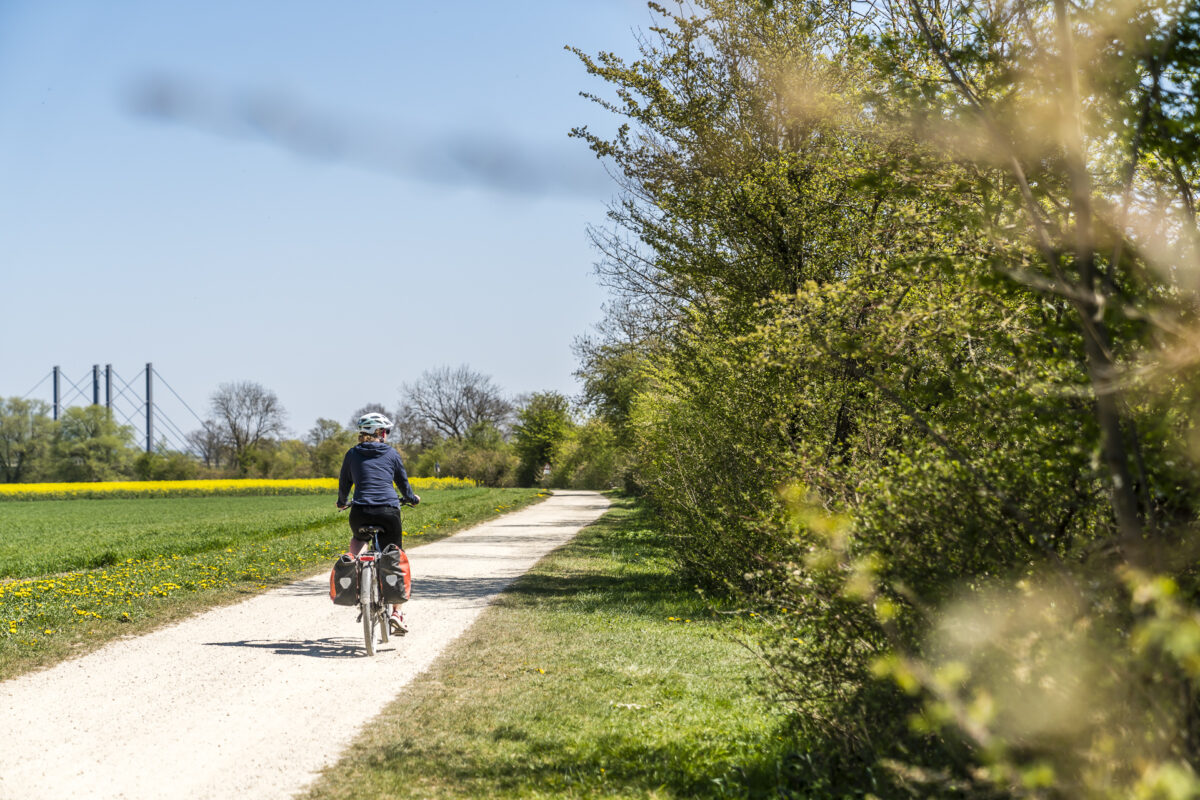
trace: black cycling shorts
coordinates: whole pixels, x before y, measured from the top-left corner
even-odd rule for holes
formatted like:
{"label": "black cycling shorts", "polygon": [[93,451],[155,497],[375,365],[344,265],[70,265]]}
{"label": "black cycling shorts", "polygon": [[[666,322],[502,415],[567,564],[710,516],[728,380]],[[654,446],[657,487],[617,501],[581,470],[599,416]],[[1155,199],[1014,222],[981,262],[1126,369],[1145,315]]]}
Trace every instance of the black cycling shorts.
{"label": "black cycling shorts", "polygon": [[349,513],[349,522],[354,538],[370,543],[371,537],[359,533],[360,529],[367,526],[376,526],[382,528],[384,532],[379,535],[379,546],[381,550],[394,543],[403,550],[402,521],[399,507],[362,505],[352,504]]}

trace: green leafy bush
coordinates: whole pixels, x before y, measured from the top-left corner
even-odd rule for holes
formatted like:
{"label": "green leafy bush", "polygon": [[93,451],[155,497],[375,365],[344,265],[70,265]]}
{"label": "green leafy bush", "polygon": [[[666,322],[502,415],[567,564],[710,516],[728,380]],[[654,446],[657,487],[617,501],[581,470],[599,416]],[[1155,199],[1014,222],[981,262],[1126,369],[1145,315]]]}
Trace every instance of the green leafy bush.
{"label": "green leafy bush", "polygon": [[[611,228],[596,232],[603,278],[621,294],[603,340],[583,347],[586,387],[632,459],[634,480],[654,504],[685,576],[706,591],[728,594],[772,620],[755,641],[773,695],[793,712],[800,751],[819,751],[830,792],[927,796],[1197,796],[1200,717],[1194,682],[1198,586],[1190,563],[1200,499],[1195,463],[1200,388],[1195,367],[1200,115],[1182,87],[1200,84],[1200,17],[1191,5],[1146,3],[951,5],[913,1],[883,6],[705,0],[675,14],[652,4],[660,19],[634,62],[579,53],[589,73],[615,87],[616,100],[599,99],[625,123],[612,138],[576,131],[618,174],[626,191],[610,211]],[[981,640],[953,634],[974,626],[991,633]],[[1105,765],[1126,749],[1133,762]],[[1078,699],[1094,687],[1096,708]]]}

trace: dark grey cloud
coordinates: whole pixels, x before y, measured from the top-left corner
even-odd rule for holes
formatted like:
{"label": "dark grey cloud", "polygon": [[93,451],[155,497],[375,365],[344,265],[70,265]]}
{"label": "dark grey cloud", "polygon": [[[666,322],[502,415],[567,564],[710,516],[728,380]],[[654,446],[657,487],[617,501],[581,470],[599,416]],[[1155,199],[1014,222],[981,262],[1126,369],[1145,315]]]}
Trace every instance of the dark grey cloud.
{"label": "dark grey cloud", "polygon": [[308,108],[279,92],[222,93],[183,79],[157,75],[141,79],[127,92],[127,106],[132,113],[145,118],[176,123],[222,135],[267,141],[305,158],[352,163],[365,168],[440,185],[487,188],[502,193],[535,196],[569,195],[605,198],[612,193],[612,182],[584,144],[566,139],[566,135],[535,144],[486,129],[456,130],[402,129],[353,121]]}

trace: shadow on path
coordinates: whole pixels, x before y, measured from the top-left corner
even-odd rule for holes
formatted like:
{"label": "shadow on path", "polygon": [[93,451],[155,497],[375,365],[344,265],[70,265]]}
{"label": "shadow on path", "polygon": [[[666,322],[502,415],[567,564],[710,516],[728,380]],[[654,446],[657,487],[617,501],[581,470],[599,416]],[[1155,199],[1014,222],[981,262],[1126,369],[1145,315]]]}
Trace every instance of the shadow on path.
{"label": "shadow on path", "polygon": [[[546,536],[534,534],[521,535],[516,533],[507,533],[498,529],[507,527],[518,531],[530,528],[530,525],[523,525],[501,526],[497,525],[492,530],[480,533],[458,534],[456,538],[441,541],[459,548],[465,544],[481,544],[508,547],[515,543],[524,543],[539,544],[546,541]],[[561,528],[566,530],[565,526],[555,525],[547,527]],[[419,557],[419,553],[412,553],[413,557]]]}
{"label": "shadow on path", "polygon": [[[518,521],[506,522],[492,522],[487,524],[488,530],[515,528],[513,529],[532,528],[560,528],[564,530],[569,530],[580,527],[586,524],[587,520],[568,520],[556,519],[543,522],[522,522]],[[533,540],[541,537],[529,537]]]}
{"label": "shadow on path", "polygon": [[329,596],[329,591],[328,581],[323,580],[316,582],[309,580],[288,584],[272,591],[287,596]]}
{"label": "shadow on path", "polygon": [[289,655],[325,658],[356,658],[365,657],[365,652],[361,640],[342,638],[325,638],[317,640],[245,640],[225,642],[206,642],[205,646],[241,647],[272,650],[278,655]]}
{"label": "shadow on path", "polygon": [[414,576],[412,587],[412,599],[451,599],[478,600],[499,593],[511,584],[517,576],[515,572],[511,575],[503,575],[484,578],[428,577]]}

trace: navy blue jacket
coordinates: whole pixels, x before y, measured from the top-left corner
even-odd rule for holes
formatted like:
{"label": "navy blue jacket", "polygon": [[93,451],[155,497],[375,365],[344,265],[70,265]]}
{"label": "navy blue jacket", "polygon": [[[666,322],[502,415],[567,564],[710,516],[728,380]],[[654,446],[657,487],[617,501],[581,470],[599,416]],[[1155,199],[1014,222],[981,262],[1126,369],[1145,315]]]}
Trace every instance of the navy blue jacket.
{"label": "navy blue jacket", "polygon": [[[338,506],[346,506],[351,486],[355,486],[353,505],[391,506],[398,507],[402,497],[405,502],[416,503],[416,498],[411,489],[401,457],[393,448],[382,442],[362,442],[349,450],[344,457],[339,479]],[[399,495],[393,484],[400,488]]]}

